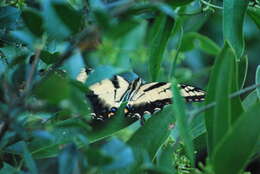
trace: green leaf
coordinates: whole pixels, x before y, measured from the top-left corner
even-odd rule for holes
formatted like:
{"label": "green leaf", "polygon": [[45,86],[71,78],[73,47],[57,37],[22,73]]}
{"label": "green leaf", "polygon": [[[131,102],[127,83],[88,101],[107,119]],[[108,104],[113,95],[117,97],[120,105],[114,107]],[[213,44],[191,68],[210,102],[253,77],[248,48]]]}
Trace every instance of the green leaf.
{"label": "green leaf", "polygon": [[22,87],[20,86],[22,82],[23,83],[26,79],[26,72],[27,72],[29,67],[27,66],[25,65],[27,64],[19,64],[21,65],[17,67],[14,71],[12,75],[12,82],[14,86],[18,89]]}
{"label": "green leaf", "polygon": [[[248,65],[242,65],[247,62],[242,61],[244,60],[246,56],[243,56],[241,59],[241,61],[233,61],[233,67],[234,67],[231,79],[229,80],[232,81],[230,94],[236,92],[240,90],[241,83],[245,83],[240,79],[243,79],[244,81],[245,75],[246,74],[239,74],[243,72],[240,71],[246,71],[247,67],[243,67]],[[242,103],[240,96],[236,96],[238,97],[233,97],[231,100],[231,124],[235,122],[241,113],[244,112],[243,106]],[[230,58],[234,60],[235,60],[235,57],[233,55],[233,59],[231,56]],[[241,70],[241,67],[246,69]],[[242,77],[239,76],[241,75]]]}
{"label": "green leaf", "polygon": [[[137,50],[141,50],[143,51],[145,49],[142,49],[143,45],[143,43],[147,28],[147,24],[144,20],[139,26],[135,28],[124,36],[120,38],[119,43],[119,49],[115,59],[114,58],[115,65],[126,69],[129,69],[133,67],[138,67],[136,66],[140,65],[140,57],[138,56],[132,56],[136,49]],[[145,57],[147,58],[146,54]],[[131,60],[131,64],[130,62]]]}
{"label": "green leaf", "polygon": [[[204,115],[202,114],[200,115],[199,115],[192,119],[191,123],[190,124],[190,132],[192,136],[193,140],[206,133],[206,129],[205,124]],[[191,115],[192,117],[192,114]]]}
{"label": "green leaf", "polygon": [[188,4],[192,2],[193,1],[195,0],[171,0],[171,3],[169,0],[168,4],[173,6],[174,7],[183,6]]}
{"label": "green leaf", "polygon": [[217,147],[214,152],[212,157],[212,162],[215,173],[228,174],[237,174],[241,172],[244,168],[252,156],[260,137],[260,133],[259,128],[260,119],[259,114],[255,114],[260,112],[260,104],[259,102],[256,104],[240,116],[236,123],[229,130]]}
{"label": "green leaf", "polygon": [[30,8],[23,10],[21,15],[25,24],[32,34],[33,33],[35,36],[40,37],[41,37],[44,31],[43,28],[43,20],[40,14],[36,11],[32,9],[28,9]]}
{"label": "green leaf", "polygon": [[89,127],[87,123],[81,120],[71,119],[70,119],[62,121],[58,121],[54,123],[49,125],[48,127],[52,126],[51,130],[49,131],[49,135],[44,135],[44,137],[40,134],[38,133],[34,135],[34,139],[30,142],[29,146],[31,150],[32,154],[35,159],[49,158],[57,156],[60,151],[60,147],[64,145],[72,142],[77,144],[76,145],[79,147],[86,147],[89,143],[87,137],[86,139],[86,135],[88,132],[90,127]]}
{"label": "green leaf", "polygon": [[[255,81],[257,81],[254,83],[259,84],[260,84],[260,65],[258,65],[256,72],[256,77]],[[259,100],[260,98],[260,87],[259,85],[256,89]]]}
{"label": "green leaf", "polygon": [[243,57],[245,46],[243,32],[243,24],[245,15],[249,1],[250,0],[244,0],[240,1],[236,0],[224,0],[223,4],[224,8],[223,15],[223,28],[224,40],[227,40],[230,44],[233,49],[234,49],[237,59],[240,59],[242,55]]}
{"label": "green leaf", "polygon": [[158,166],[145,166],[143,167],[142,168],[144,173],[153,174],[176,174],[172,171],[170,171],[162,167]]}
{"label": "green leaf", "polygon": [[31,153],[30,153],[26,144],[23,140],[21,143],[20,141],[23,151],[23,156],[25,163],[28,168],[30,172],[30,173],[35,174],[39,173],[38,172],[36,164],[33,158],[32,157]]}
{"label": "green leaf", "polygon": [[32,33],[31,35],[31,32],[27,30],[14,30],[16,31],[12,31],[11,34],[13,37],[20,40],[24,43],[28,44],[29,47],[33,48],[33,45],[36,43],[37,39]]}
{"label": "green leaf", "polygon": [[[62,142],[58,140],[59,138],[57,135],[51,134],[51,130],[46,137],[46,135],[42,136],[38,136],[40,135],[36,133],[34,136],[34,139],[28,144],[34,159],[39,159],[55,157],[60,151],[60,146],[63,145],[64,142]],[[60,135],[62,136],[66,135],[64,134]]]}
{"label": "green leaf", "polygon": [[174,156],[174,149],[173,145],[170,144],[170,143],[165,146],[164,145],[161,149],[161,152],[159,154],[157,158],[157,166],[162,168],[166,170],[169,173],[173,173],[177,172],[175,170],[174,162],[173,158],[174,160],[173,154]]}
{"label": "green leaf", "polygon": [[198,33],[193,32],[189,32],[184,35],[181,47],[180,46],[180,51],[184,52],[189,51],[195,48],[199,48],[203,51],[211,55],[216,55],[220,52],[220,48],[217,44],[207,37],[202,35]]}
{"label": "green leaf", "polygon": [[34,92],[39,98],[44,99],[50,102],[51,103],[56,104],[63,100],[68,98],[70,95],[70,88],[69,83],[67,78],[62,77],[56,73],[45,78],[41,81],[39,83],[35,89]]}
{"label": "green leaf", "polygon": [[53,7],[56,13],[60,19],[66,26],[71,32],[73,34],[77,33],[78,32],[82,29],[83,23],[83,17],[80,12],[77,11],[70,6],[66,3],[53,3]]}
{"label": "green leaf", "polygon": [[160,147],[165,141],[168,137],[171,131],[171,128],[174,121],[174,119],[171,108],[170,107],[166,107],[163,111],[155,114],[147,121],[145,122],[144,126],[140,127],[131,137],[127,142],[133,148],[137,161],[141,161],[140,156],[142,151],[147,151],[150,158],[151,159],[153,159],[156,153]]}
{"label": "green leaf", "polygon": [[107,36],[113,37],[111,38],[117,39],[124,36],[138,26],[139,22],[137,20],[133,19],[129,18],[131,19],[124,19],[120,21],[115,25],[112,25],[109,29],[105,28],[104,29],[104,30],[108,30],[107,34],[109,35]]}
{"label": "green leaf", "polygon": [[91,127],[87,124],[83,122],[84,121],[77,118],[71,118],[69,119],[60,121],[55,123],[55,126],[58,127],[67,128],[65,127],[70,128],[74,127],[76,128],[80,128],[83,132],[87,132],[87,131],[91,130]]}
{"label": "green leaf", "polygon": [[248,67],[248,57],[246,56],[242,56],[242,57],[240,61],[237,61],[238,67],[238,86],[240,89],[243,88],[247,75]]}
{"label": "green leaf", "polygon": [[243,101],[243,105],[245,109],[246,110],[247,110],[252,106],[258,101],[259,101],[259,99],[257,95],[257,91],[255,90],[251,92]]}
{"label": "green leaf", "polygon": [[216,101],[216,106],[207,110],[205,113],[205,117],[206,125],[208,136],[208,142],[209,154],[211,154],[213,148],[220,140],[229,128],[231,120],[231,107],[229,97],[228,97],[231,91],[232,85],[232,79],[234,71],[233,66],[234,68],[234,54],[231,49],[227,43],[225,43],[224,47],[220,53],[217,57],[210,77],[207,93],[205,105],[209,104]]}
{"label": "green leaf", "polygon": [[1,7],[0,10],[0,29],[7,30],[16,29],[17,25],[18,25],[17,20],[19,19],[20,13],[19,9],[11,6],[7,6],[5,7]]}
{"label": "green leaf", "polygon": [[247,13],[255,23],[260,30],[260,9],[256,7],[248,7]]}
{"label": "green leaf", "polygon": [[94,147],[90,147],[92,148],[82,149],[84,150],[84,154],[87,156],[88,160],[88,164],[92,166],[94,166],[100,168],[103,166],[111,164],[113,160],[113,157],[111,156],[109,156],[102,152],[101,150]]}
{"label": "green leaf", "polygon": [[59,156],[59,174],[70,174],[77,169],[78,165],[78,152],[75,145],[73,144],[69,144],[64,148]]}
{"label": "green leaf", "polygon": [[9,164],[4,162],[3,165],[3,166],[0,170],[0,174],[19,174],[18,170],[14,167],[10,165]]}
{"label": "green leaf", "polygon": [[124,111],[126,104],[122,104],[118,110],[115,116],[114,116],[108,120],[104,121],[100,121],[92,120],[91,127],[92,125],[92,131],[89,131],[88,135],[87,133],[90,142],[94,142],[105,137],[112,135],[112,134],[117,132],[122,129],[125,128],[131,124],[136,120],[129,118],[128,118],[124,116]]}
{"label": "green leaf", "polygon": [[56,157],[58,153],[60,150],[60,144],[56,144],[50,143],[48,144],[43,144],[33,151],[32,152],[33,158],[37,159],[41,159],[46,158]]}
{"label": "green leaf", "polygon": [[70,36],[71,32],[69,28],[63,22],[58,15],[55,10],[53,6],[53,5],[55,2],[51,0],[43,0],[45,1],[41,1],[43,9],[44,27],[47,32],[48,32],[49,36],[49,38],[58,40],[64,39],[69,36]]}
{"label": "green leaf", "polygon": [[176,16],[176,14],[173,8],[167,4],[165,3],[159,2],[155,2],[151,5],[155,7],[154,8],[166,15],[172,18],[175,18]]}
{"label": "green leaf", "polygon": [[103,29],[104,31],[105,29],[104,33],[105,31],[106,33],[106,29],[110,29],[112,24],[111,25],[111,21],[110,23],[111,19],[108,13],[106,13],[108,12],[100,9],[95,9],[93,13],[96,21],[99,27]]}
{"label": "green leaf", "polygon": [[[8,131],[6,132],[5,132],[1,139],[0,146],[1,149],[5,149],[3,148],[8,145],[12,139],[16,136],[15,132]],[[4,127],[5,125],[2,121],[0,124],[1,127]],[[2,119],[1,116],[0,118]]]}
{"label": "green leaf", "polygon": [[88,160],[88,164],[92,166],[98,167],[100,168],[106,165],[108,165],[112,163],[113,159],[113,157],[111,156],[109,156],[102,152],[101,150],[94,147],[91,148],[85,149],[84,150],[85,153],[84,153]]}
{"label": "green leaf", "polygon": [[174,24],[174,19],[161,14],[154,20],[156,20],[153,27],[153,36],[151,40],[150,50],[149,56],[150,54],[149,67],[150,75],[152,79],[152,81],[156,81],[157,78],[159,74],[161,65],[163,58],[163,54],[167,45],[169,37],[170,37]]}
{"label": "green leaf", "polygon": [[130,147],[123,143],[123,142],[116,139],[112,139],[112,140],[105,144],[102,148],[102,153],[103,151],[106,155],[111,156],[113,160],[111,164],[105,165],[103,168],[106,170],[112,170],[114,171],[120,169],[124,169],[128,166],[132,164],[134,162],[134,158],[133,153]]}
{"label": "green leaf", "polygon": [[57,52],[52,53],[48,52],[50,51],[42,50],[40,54],[40,59],[45,63],[49,65],[50,64],[52,64],[58,61],[59,55],[61,53]]}
{"label": "green leaf", "polygon": [[101,10],[105,10],[105,4],[101,1],[103,0],[89,0],[89,4],[91,8],[91,9],[95,9],[96,11],[96,9]]}
{"label": "green leaf", "polygon": [[[86,91],[82,91],[73,84],[71,84],[70,87],[71,87],[70,90],[71,91],[70,94],[71,94],[69,100],[70,105],[67,106],[67,109],[71,111],[73,115],[74,114],[85,115],[89,115],[90,113],[90,108],[89,103],[86,103]],[[73,85],[75,86],[72,86]]]}
{"label": "green leaf", "polygon": [[194,150],[192,141],[192,137],[190,133],[188,123],[188,119],[187,115],[185,111],[185,106],[184,101],[180,94],[179,90],[181,90],[177,87],[177,83],[174,79],[172,82],[173,100],[174,104],[173,105],[174,116],[176,117],[176,124],[179,131],[180,136],[184,143],[184,147],[187,154],[187,155],[191,161],[191,163],[194,167]]}

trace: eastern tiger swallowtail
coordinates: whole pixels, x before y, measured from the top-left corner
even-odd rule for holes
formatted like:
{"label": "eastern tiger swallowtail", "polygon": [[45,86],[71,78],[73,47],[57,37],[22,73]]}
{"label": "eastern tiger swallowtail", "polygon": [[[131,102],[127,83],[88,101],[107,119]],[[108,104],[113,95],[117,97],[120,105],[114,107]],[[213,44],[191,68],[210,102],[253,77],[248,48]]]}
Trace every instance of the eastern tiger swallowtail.
{"label": "eastern tiger swallowtail", "polygon": [[[115,114],[117,110],[120,106],[123,101],[127,102],[127,106],[124,110],[126,116],[138,119],[142,119],[144,114],[152,114],[157,111],[161,110],[164,106],[172,103],[171,98],[172,100],[171,84],[163,82],[155,82],[143,84],[142,80],[138,78],[129,83],[129,82],[121,76],[117,75],[110,79],[105,79],[100,82],[94,84],[89,87],[91,92],[87,95],[93,109],[92,118],[99,120],[105,120],[111,117]],[[188,102],[196,102],[203,101],[205,96],[205,92],[199,88],[187,85],[179,85],[181,94],[186,100]],[[87,79],[86,71],[82,71],[77,79],[83,82]]]}

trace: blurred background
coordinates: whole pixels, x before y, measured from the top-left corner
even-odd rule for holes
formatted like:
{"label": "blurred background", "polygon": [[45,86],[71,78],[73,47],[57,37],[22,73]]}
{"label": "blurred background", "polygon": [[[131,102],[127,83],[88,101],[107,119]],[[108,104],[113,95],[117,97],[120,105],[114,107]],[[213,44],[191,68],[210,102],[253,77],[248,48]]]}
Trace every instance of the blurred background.
{"label": "blurred background", "polygon": [[[129,81],[139,76],[146,82],[154,82],[153,71],[158,71],[158,76],[156,80],[168,82],[175,78],[181,83],[193,85],[206,90],[210,73],[216,57],[223,46],[223,37],[222,0],[210,0],[216,7],[209,6],[202,0],[171,1],[141,0],[65,0],[61,1],[41,0],[0,0],[0,68],[1,80],[6,78],[12,89],[10,93],[14,100],[19,98],[19,91],[25,88],[25,78],[28,74],[28,69],[32,66],[38,50],[42,50],[40,54],[33,84],[37,84],[33,93],[38,99],[29,98],[27,103],[45,107],[41,113],[29,113],[23,108],[10,113],[10,109],[5,105],[1,105],[1,116],[19,115],[17,125],[10,124],[12,128],[8,135],[16,140],[11,142],[8,136],[7,143],[0,143],[1,147],[8,149],[1,151],[0,166],[8,171],[7,163],[29,172],[17,154],[20,148],[27,147],[19,140],[39,139],[28,145],[27,152],[36,150],[36,163],[39,168],[40,173],[49,173],[66,172],[66,168],[61,169],[56,166],[75,165],[74,172],[79,174],[81,170],[86,168],[87,173],[99,173],[98,168],[102,168],[102,172],[113,173],[116,169],[119,173],[134,160],[125,143],[135,132],[141,126],[138,122],[108,137],[94,143],[90,144],[87,136],[78,130],[66,128],[72,125],[81,126],[75,123],[65,126],[56,127],[60,122],[79,114],[88,122],[90,118],[85,118],[90,112],[82,92],[86,89],[79,85],[71,85],[71,79],[74,81],[82,68],[107,69],[104,73],[109,76],[111,72],[127,72]],[[256,68],[260,63],[260,29],[248,14],[243,25],[245,41],[245,53],[248,57],[248,71],[243,88],[255,83]],[[206,156],[205,126],[202,113],[190,125],[196,151],[196,166],[199,161],[205,164]],[[181,142],[173,156],[178,173],[192,173],[189,160],[184,154],[183,145]],[[69,77],[70,80],[56,77],[45,83],[41,83],[42,75],[52,70],[54,64],[58,69],[57,73]],[[165,49],[159,46],[154,37],[159,35],[158,31],[166,32],[169,36]],[[248,167],[248,171],[256,174],[260,172],[259,154]],[[174,127],[168,143],[172,146],[173,142],[178,141],[178,132]],[[146,159],[139,163],[148,168],[152,173],[151,159]],[[159,28],[166,23],[174,25],[171,31]],[[189,110],[195,109],[203,105],[199,103],[186,106]],[[86,149],[78,152],[77,143],[87,145]],[[112,158],[121,148],[123,151],[111,165]],[[41,86],[48,85],[53,85],[52,90],[38,87],[38,82]],[[154,69],[151,68],[151,57],[155,54],[154,63]],[[66,61],[60,61],[59,57],[66,57]],[[156,64],[159,58],[163,59],[161,64]],[[47,145],[57,145],[44,150]],[[68,94],[67,89],[71,89],[72,97]],[[4,96],[1,88],[0,100]],[[55,97],[58,93],[62,98]],[[42,122],[49,122],[43,126]],[[124,164],[118,163],[125,160]],[[164,14],[171,16],[166,18]],[[247,97],[247,93],[241,97]],[[255,4],[250,2],[251,7]],[[165,144],[165,149],[169,148]]]}

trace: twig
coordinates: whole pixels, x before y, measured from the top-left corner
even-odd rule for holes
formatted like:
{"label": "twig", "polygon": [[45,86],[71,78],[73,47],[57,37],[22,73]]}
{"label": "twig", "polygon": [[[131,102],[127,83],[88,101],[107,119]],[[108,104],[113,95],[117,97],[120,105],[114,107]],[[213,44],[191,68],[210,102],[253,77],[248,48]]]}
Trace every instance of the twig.
{"label": "twig", "polygon": [[224,8],[210,3],[204,0],[201,0],[199,1],[209,7],[211,7],[217,9],[223,10]]}
{"label": "twig", "polygon": [[34,59],[32,63],[31,70],[29,73],[28,78],[26,82],[25,88],[24,91],[24,95],[26,95],[29,91],[31,88],[32,81],[37,67],[37,63],[38,64],[41,52],[41,49],[37,48],[36,50]]}
{"label": "twig", "polygon": [[[206,105],[205,106],[198,109],[198,110],[192,111],[188,114],[190,114],[189,121],[190,122],[198,115],[203,112],[215,106],[216,104],[216,102],[211,102],[213,103],[210,103]],[[239,96],[245,93],[257,88],[258,87],[260,87],[260,84],[256,84],[251,86],[250,86],[243,89],[235,92],[229,95],[229,99],[231,99]]]}
{"label": "twig", "polygon": [[46,75],[48,75],[50,74],[62,65],[73,53],[75,49],[79,46],[81,42],[86,41],[84,40],[88,37],[90,38],[89,41],[91,42],[93,39],[93,35],[96,36],[98,35],[96,33],[97,31],[98,30],[96,26],[91,26],[93,27],[89,27],[81,32],[76,39],[72,40],[70,44],[66,50],[60,57],[58,61],[53,65],[52,66],[49,71],[48,71]]}
{"label": "twig", "polygon": [[252,85],[250,86],[235,92],[230,95],[229,98],[233,98],[241,95],[247,92],[257,88],[260,87],[260,84],[254,84],[256,85]]}

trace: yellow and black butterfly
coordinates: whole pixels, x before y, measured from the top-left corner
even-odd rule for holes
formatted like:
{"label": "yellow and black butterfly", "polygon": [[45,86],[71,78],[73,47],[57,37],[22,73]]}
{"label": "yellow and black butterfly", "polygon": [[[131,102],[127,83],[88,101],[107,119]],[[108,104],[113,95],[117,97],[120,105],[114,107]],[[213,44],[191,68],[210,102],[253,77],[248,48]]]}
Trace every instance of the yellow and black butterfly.
{"label": "yellow and black butterfly", "polygon": [[[127,102],[125,110],[125,116],[137,119],[142,119],[144,114],[152,114],[157,111],[161,110],[164,106],[172,103],[172,98],[171,83],[161,82],[143,83],[142,78],[137,78],[131,82],[129,82],[119,75],[115,75],[112,79],[105,79],[99,82],[94,84],[89,87],[90,93],[86,94],[93,109],[92,118],[99,120],[105,120],[111,117],[115,114],[117,110],[120,106],[122,102]],[[205,97],[205,92],[199,88],[193,86],[180,84],[179,86],[181,94],[187,102],[196,102],[203,101]],[[82,71],[78,77],[78,81],[85,81],[87,76],[86,71]]]}

